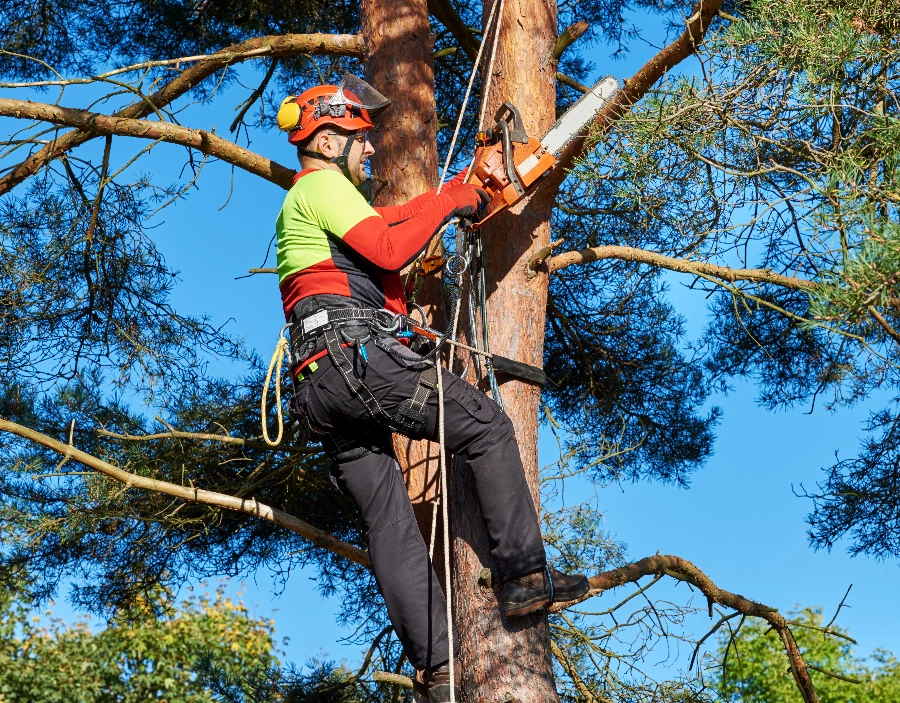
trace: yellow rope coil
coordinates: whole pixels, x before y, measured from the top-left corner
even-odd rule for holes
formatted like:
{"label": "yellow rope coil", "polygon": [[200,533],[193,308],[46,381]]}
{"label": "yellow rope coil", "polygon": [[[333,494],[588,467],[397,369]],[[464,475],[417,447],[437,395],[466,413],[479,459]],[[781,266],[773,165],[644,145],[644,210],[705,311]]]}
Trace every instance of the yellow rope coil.
{"label": "yellow rope coil", "polygon": [[[262,393],[261,408],[262,437],[269,446],[275,447],[279,445],[283,437],[283,416],[281,404],[281,381],[283,361],[287,355],[288,341],[285,337],[281,336],[270,361]],[[267,395],[273,373],[273,368],[275,368],[276,383],[275,387],[276,395],[275,405],[278,419],[278,432],[277,437],[274,442],[269,438],[267,427],[267,415],[266,411]]]}

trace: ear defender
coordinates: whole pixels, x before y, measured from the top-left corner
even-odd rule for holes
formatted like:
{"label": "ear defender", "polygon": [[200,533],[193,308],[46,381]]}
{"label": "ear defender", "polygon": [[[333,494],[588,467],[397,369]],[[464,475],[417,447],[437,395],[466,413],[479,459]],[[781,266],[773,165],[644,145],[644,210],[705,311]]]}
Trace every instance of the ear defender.
{"label": "ear defender", "polygon": [[302,109],[296,102],[298,96],[289,96],[282,101],[276,117],[277,124],[280,130],[285,131],[291,131],[295,129],[299,126],[302,113]]}

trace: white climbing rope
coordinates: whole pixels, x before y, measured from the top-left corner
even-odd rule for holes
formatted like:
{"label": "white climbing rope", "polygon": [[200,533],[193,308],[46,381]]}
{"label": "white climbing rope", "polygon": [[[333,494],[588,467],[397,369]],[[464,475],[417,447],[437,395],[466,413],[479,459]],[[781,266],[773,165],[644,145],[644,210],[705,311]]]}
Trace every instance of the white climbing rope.
{"label": "white climbing rope", "polygon": [[[491,54],[488,63],[488,70],[486,76],[486,80],[479,112],[478,125],[478,129],[481,131],[493,74],[493,67],[495,60],[498,43],[500,26],[502,19],[505,0],[500,0],[498,15],[498,21],[494,31],[494,35],[491,47]],[[487,30],[485,30],[485,36],[487,36]],[[469,169],[471,172],[471,164]]]}
{"label": "white climbing rope", "polygon": [[[486,42],[482,40],[469,78],[467,87],[448,151],[438,188],[438,193],[441,192],[448,171],[463,119],[473,83],[479,67],[483,50]],[[484,32],[484,38],[488,36],[497,9],[500,8],[500,19],[502,19],[502,6],[506,0],[499,0],[494,0]],[[488,67],[488,86],[493,68],[495,54],[493,50]],[[494,46],[496,46],[497,31],[495,31]],[[466,175],[467,177],[471,169],[471,163]],[[499,28],[500,22],[499,18],[496,27]]]}
{"label": "white climbing rope", "polygon": [[442,375],[442,366],[439,359],[436,362],[438,395],[439,467],[441,480],[443,536],[446,614],[448,633],[448,653],[450,688],[450,703],[455,703],[455,657],[453,649],[453,635],[454,627],[452,597],[452,582],[450,562],[449,513],[448,486],[446,466],[444,412],[444,391]]}
{"label": "white climbing rope", "polygon": [[[446,462],[445,439],[443,369],[439,355],[435,360],[437,375],[438,403],[438,427],[440,494],[434,505],[429,557],[433,556],[436,528],[436,518],[437,502],[440,501],[442,513],[446,614],[448,636],[448,662],[450,685],[450,703],[456,703],[455,690],[455,656],[453,648],[454,625],[452,580],[450,560],[449,492]],[[487,75],[482,102],[479,112],[479,129],[483,117],[492,74],[505,0],[494,0],[483,36],[487,39],[496,13],[496,23],[493,28],[492,48],[487,67]],[[438,189],[440,193],[449,168],[471,90],[485,44],[482,40],[469,80],[441,177]],[[451,338],[451,344],[447,369],[451,371],[457,345],[475,352],[479,351],[455,341],[461,305],[457,304],[454,315]],[[467,179],[472,169],[471,162],[466,173]]]}

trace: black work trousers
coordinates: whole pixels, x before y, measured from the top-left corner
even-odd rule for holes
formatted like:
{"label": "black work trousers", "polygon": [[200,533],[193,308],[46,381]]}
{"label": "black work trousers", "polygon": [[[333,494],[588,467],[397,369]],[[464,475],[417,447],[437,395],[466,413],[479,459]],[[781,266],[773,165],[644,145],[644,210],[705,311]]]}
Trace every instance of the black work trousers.
{"label": "black work trousers", "polygon": [[[312,430],[330,434],[367,451],[363,456],[334,461],[331,471],[336,485],[358,505],[366,528],[374,574],[387,606],[389,617],[411,663],[418,669],[432,668],[448,660],[446,606],[443,592],[429,560],[427,545],[421,537],[392,446],[390,431],[377,423],[348,386],[327,355],[318,361],[318,369],[306,374],[297,387],[296,409],[305,416]],[[492,399],[445,370],[442,375],[445,399],[445,442],[448,450],[465,458],[471,468],[496,570],[503,581],[545,567],[546,560],[537,514],[527,485],[512,423]],[[355,348],[344,349],[357,374],[390,415],[401,402],[413,396],[420,372],[427,367],[421,358],[392,338],[367,343],[368,364],[364,367]],[[427,400],[427,417],[420,433],[410,433],[413,439],[438,440],[438,394],[435,388]]]}

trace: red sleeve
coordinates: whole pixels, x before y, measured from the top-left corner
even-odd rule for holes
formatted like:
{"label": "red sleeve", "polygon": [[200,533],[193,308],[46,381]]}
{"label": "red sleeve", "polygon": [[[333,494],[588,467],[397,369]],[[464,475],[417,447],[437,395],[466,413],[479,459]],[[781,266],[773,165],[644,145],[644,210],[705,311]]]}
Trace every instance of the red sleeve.
{"label": "red sleeve", "polygon": [[[437,187],[421,195],[416,197],[404,204],[399,206],[376,207],[374,208],[389,225],[393,225],[407,220],[416,215],[420,209],[437,195]],[[462,184],[467,169],[465,169],[450,180],[444,183],[442,190]]]}
{"label": "red sleeve", "polygon": [[450,197],[442,193],[433,195],[422,205],[414,215],[401,224],[391,226],[381,217],[371,216],[361,221],[344,234],[341,240],[377,267],[385,271],[394,272],[400,270],[409,263],[419,254],[442,225],[452,216],[456,209],[456,205]]}

